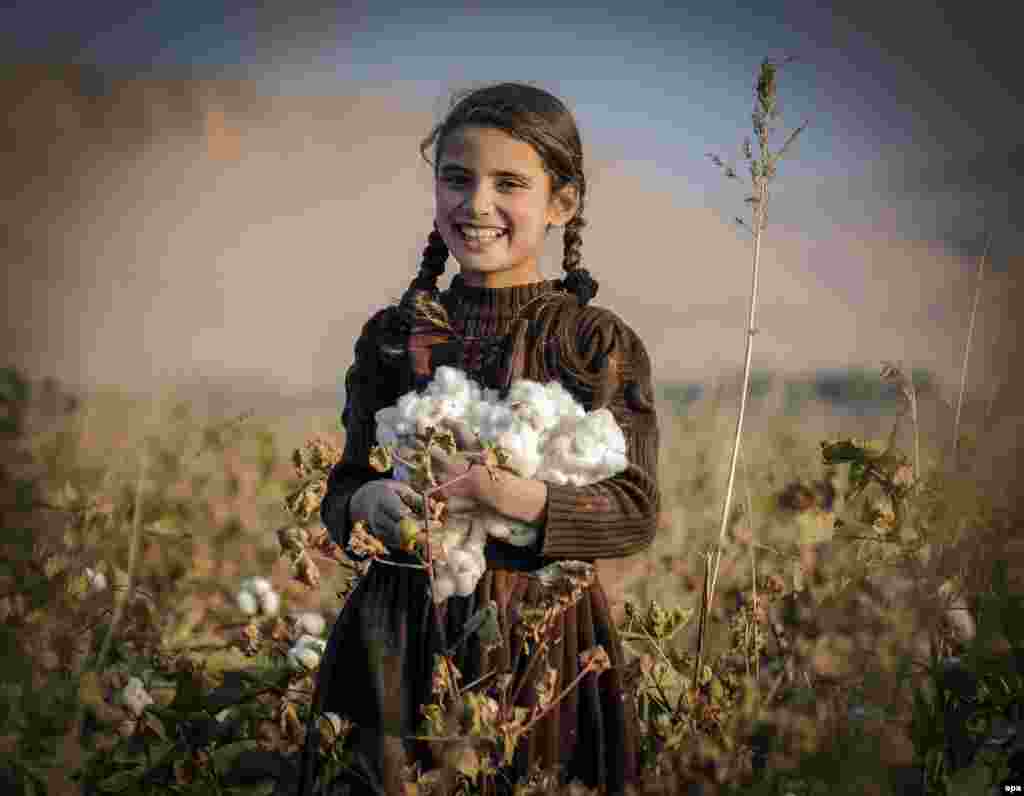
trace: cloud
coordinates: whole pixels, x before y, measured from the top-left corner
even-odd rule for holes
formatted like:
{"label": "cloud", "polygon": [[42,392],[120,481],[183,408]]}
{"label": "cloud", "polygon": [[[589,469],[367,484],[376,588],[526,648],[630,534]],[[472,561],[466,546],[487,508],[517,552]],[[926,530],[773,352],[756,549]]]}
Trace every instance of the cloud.
{"label": "cloud", "polygon": [[[352,359],[354,340],[370,313],[399,298],[415,274],[434,217],[431,177],[417,147],[436,120],[431,113],[412,110],[394,96],[258,97],[241,86],[137,82],[112,94],[102,114],[73,93],[42,85],[40,100],[23,100],[21,140],[44,142],[19,149],[23,178],[34,177],[10,208],[18,234],[9,283],[4,345],[30,373],[82,385],[116,385],[144,392],[180,382],[221,382],[246,390],[297,393],[336,386]],[[969,308],[971,264],[934,246],[883,235],[871,226],[838,228],[823,236],[773,222],[765,234],[754,364],[791,370],[900,358],[955,379]],[[727,214],[681,199],[691,194],[675,181],[658,184],[637,176],[631,164],[592,149],[587,154],[591,178],[582,257],[602,286],[596,303],[616,312],[641,333],[660,379],[707,376],[713,369],[741,366],[750,286],[750,243]],[[985,314],[978,340],[990,340],[1013,316],[1008,306]],[[971,368],[980,380],[998,371],[998,357],[979,344]],[[547,277],[560,276],[561,240],[552,234],[541,264]],[[231,157],[211,157],[210,131],[230,138]],[[1007,295],[993,274],[991,301]],[[54,103],[71,109],[61,117],[53,113]],[[451,259],[442,287],[458,267]]]}

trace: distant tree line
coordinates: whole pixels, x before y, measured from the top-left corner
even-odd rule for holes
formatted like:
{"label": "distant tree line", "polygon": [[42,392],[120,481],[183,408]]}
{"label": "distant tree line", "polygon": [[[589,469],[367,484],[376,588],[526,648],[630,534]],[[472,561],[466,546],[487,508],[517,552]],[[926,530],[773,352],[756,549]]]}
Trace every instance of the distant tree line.
{"label": "distant tree line", "polygon": [[[764,400],[781,383],[785,414],[798,414],[806,403],[816,401],[830,404],[837,410],[856,414],[882,412],[898,407],[901,399],[898,387],[892,383],[882,382],[879,371],[859,368],[825,369],[804,376],[788,377],[769,371],[754,371],[750,376],[749,399],[753,401]],[[717,384],[697,382],[668,382],[657,385],[660,398],[683,412],[691,404],[704,398],[735,399],[738,395],[741,384],[738,378]],[[935,388],[934,374],[925,369],[914,369],[913,380],[919,394],[927,394]]]}

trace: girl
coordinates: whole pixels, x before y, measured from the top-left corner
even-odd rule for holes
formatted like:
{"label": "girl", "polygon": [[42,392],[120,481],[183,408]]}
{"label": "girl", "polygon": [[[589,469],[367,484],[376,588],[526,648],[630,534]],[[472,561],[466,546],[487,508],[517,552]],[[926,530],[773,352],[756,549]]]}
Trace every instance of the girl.
{"label": "girl", "polygon": [[[586,487],[560,486],[507,474],[496,483],[478,466],[446,493],[536,525],[539,539],[528,549],[490,538],[485,552],[488,568],[471,597],[452,597],[441,606],[442,629],[435,620],[425,572],[407,567],[372,566],[347,600],[332,633],[319,676],[313,711],[338,713],[356,724],[349,741],[356,757],[352,793],[392,792],[402,764],[416,757],[432,768],[422,749],[399,738],[416,734],[422,705],[431,701],[432,658],[443,642],[457,638],[468,617],[495,599],[505,644],[486,652],[475,638],[460,649],[455,661],[465,684],[509,662],[516,614],[539,601],[538,586],[527,574],[556,559],[596,560],[637,554],[653,541],[659,504],[657,480],[658,428],[653,403],[651,366],[643,343],[627,324],[610,311],[588,305],[599,286],[579,264],[586,188],[580,136],[572,115],[558,99],[530,85],[505,83],[476,90],[464,97],[422,143],[421,154],[435,144],[436,216],[419,272],[398,305],[379,310],[363,327],[346,380],[345,455],[331,472],[320,512],[325,526],[338,543],[346,546],[353,521],[363,520],[393,551],[391,560],[402,562],[397,523],[411,512],[398,495],[409,487],[369,468],[368,454],[375,441],[375,413],[409,391],[423,389],[441,364],[460,368],[483,386],[505,391],[516,378],[561,382],[588,411],[607,406],[627,436],[629,469],[617,476]],[[560,669],[560,684],[569,684],[579,672],[578,653],[600,643],[609,654],[613,669],[589,675],[533,729],[518,751],[507,781],[518,781],[534,768],[560,768],[562,777],[617,793],[638,776],[638,739],[632,695],[624,685],[624,657],[599,580],[562,618],[559,641],[548,660]],[[537,259],[551,227],[564,227],[563,280],[544,280]],[[447,481],[471,467],[463,455],[437,455],[433,465],[438,481]],[[461,267],[447,291],[439,292],[437,282],[451,254]],[[309,779],[317,732],[311,720],[304,779]],[[522,690],[521,704],[529,705],[536,696],[529,686]]]}

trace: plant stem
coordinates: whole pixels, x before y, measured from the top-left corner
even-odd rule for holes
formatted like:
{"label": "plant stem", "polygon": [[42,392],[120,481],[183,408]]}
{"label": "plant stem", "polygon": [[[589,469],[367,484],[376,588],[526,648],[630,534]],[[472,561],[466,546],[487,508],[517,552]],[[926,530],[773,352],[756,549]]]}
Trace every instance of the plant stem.
{"label": "plant stem", "polygon": [[[760,651],[757,644],[757,618],[758,598],[756,572],[756,544],[750,544],[752,588],[752,617],[754,629],[755,664],[755,683],[759,682],[760,668]],[[745,494],[752,543],[754,529],[753,506],[750,488],[750,477],[745,456],[741,462],[743,469]]]}
{"label": "plant stem", "polygon": [[[722,511],[717,553],[708,597],[707,612],[710,617],[717,581],[725,534],[727,530],[730,506],[735,479],[736,468],[742,433],[742,428],[746,407],[751,367],[753,338],[757,331],[755,324],[759,270],[759,259],[764,217],[768,195],[768,180],[762,177],[757,179],[757,199],[754,210],[754,245],[751,295],[746,336],[746,349],[741,398],[735,433],[726,493]],[[698,650],[698,673],[702,664],[702,650]]]}
{"label": "plant stem", "polygon": [[142,484],[145,476],[146,466],[146,452],[139,452],[139,472],[136,486],[133,513],[133,522],[127,574],[127,586],[115,605],[114,615],[106,635],[97,660],[96,671],[102,671],[114,634],[123,614],[125,601],[130,600],[132,595],[133,577],[136,564],[141,521],[141,502]]}
{"label": "plant stem", "polygon": [[536,649],[528,662],[525,670],[509,702],[509,706],[514,706],[521,692],[525,686],[536,663],[541,657],[542,653],[546,653],[548,646],[548,641],[546,638],[538,644]]}
{"label": "plant stem", "polygon": [[954,468],[958,466],[959,430],[962,406],[965,392],[968,363],[983,277],[983,266],[988,253],[992,236],[990,231],[987,239],[984,251],[979,261],[973,303],[961,372],[961,377],[959,393],[955,416],[953,446]]}
{"label": "plant stem", "polygon": [[[442,649],[448,649],[445,630],[440,614],[440,606],[434,601],[435,585],[432,551],[429,529],[430,521],[429,499],[433,494],[466,477],[470,474],[471,466],[466,472],[445,483],[436,486],[421,493],[423,504],[423,528],[425,537],[426,557],[426,568],[430,585],[430,598],[433,608],[434,619],[441,637],[441,643]],[[453,702],[458,698],[459,689],[454,677],[448,656],[443,654],[442,658],[448,677],[450,695]],[[407,466],[413,466],[411,462],[406,461],[393,451],[394,458]]]}
{"label": "plant stem", "polygon": [[559,695],[548,704],[541,713],[534,717],[522,730],[522,734],[526,734],[532,726],[542,719],[548,713],[589,673],[593,670],[593,666],[588,664]]}

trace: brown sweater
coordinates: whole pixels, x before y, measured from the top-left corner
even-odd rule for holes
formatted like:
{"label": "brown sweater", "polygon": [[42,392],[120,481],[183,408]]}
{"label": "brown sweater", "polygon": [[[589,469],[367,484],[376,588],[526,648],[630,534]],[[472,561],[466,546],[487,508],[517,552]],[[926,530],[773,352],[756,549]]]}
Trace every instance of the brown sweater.
{"label": "brown sweater", "polygon": [[[596,484],[582,487],[548,484],[548,503],[540,553],[543,558],[592,560],[628,556],[644,550],[653,540],[659,505],[657,482],[658,436],[650,361],[642,341],[626,323],[610,310],[589,305],[581,309],[573,295],[558,291],[556,279],[505,289],[472,288],[457,275],[440,300],[454,317],[453,324],[463,335],[488,338],[509,335],[524,359],[521,377],[545,383],[556,379],[574,394],[587,411],[607,406],[623,430],[627,443],[627,458],[631,465],[625,472]],[[408,372],[382,362],[376,347],[378,329],[394,306],[378,311],[365,325],[355,347],[356,360],[346,375],[346,445],[343,460],[332,470],[328,495],[322,505],[322,521],[344,546],[351,523],[348,514],[349,497],[362,485],[377,478],[391,478],[392,471],[380,474],[368,467],[369,450],[375,443],[374,412],[394,403],[400,395],[412,388]],[[553,299],[537,311],[527,308],[513,329],[511,319],[525,303],[545,295]],[[447,363],[458,363],[458,344],[431,362],[430,370]]]}
{"label": "brown sweater", "polygon": [[[332,633],[318,683],[317,709],[345,714],[362,728],[354,738],[362,777],[380,783],[387,744],[380,733],[412,735],[420,720],[420,706],[430,700],[430,675],[435,651],[458,636],[466,620],[489,600],[497,602],[505,645],[486,653],[475,638],[458,652],[455,662],[467,683],[497,668],[507,670],[520,641],[514,615],[542,599],[538,583],[526,574],[553,559],[591,560],[626,556],[644,550],[653,539],[659,507],[657,480],[658,436],[649,359],[642,342],[624,321],[607,309],[580,305],[553,280],[502,289],[471,288],[457,275],[441,297],[457,336],[419,325],[393,361],[379,351],[381,325],[395,308],[380,310],[366,323],[355,347],[356,357],[346,376],[345,453],[331,473],[320,514],[331,535],[344,546],[350,530],[349,501],[355,490],[372,479],[392,477],[369,469],[367,458],[375,439],[374,413],[410,390],[423,388],[439,365],[457,366],[483,385],[504,391],[515,378],[561,382],[588,411],[607,406],[627,437],[628,470],[596,484],[582,487],[549,484],[546,517],[538,549],[527,550],[489,539],[485,552],[488,568],[472,596],[451,598],[442,606],[442,628],[432,619],[426,576],[419,570],[374,565],[350,595]],[[564,613],[548,662],[560,669],[560,683],[569,684],[579,672],[578,653],[596,644],[604,645],[614,667],[598,677],[589,674],[530,734],[508,776],[522,778],[532,765],[563,766],[565,775],[616,793],[638,775],[638,741],[633,698],[622,677],[625,660],[603,588],[598,580],[578,604]],[[532,685],[543,666],[537,666],[519,702],[528,706],[537,698]]]}

